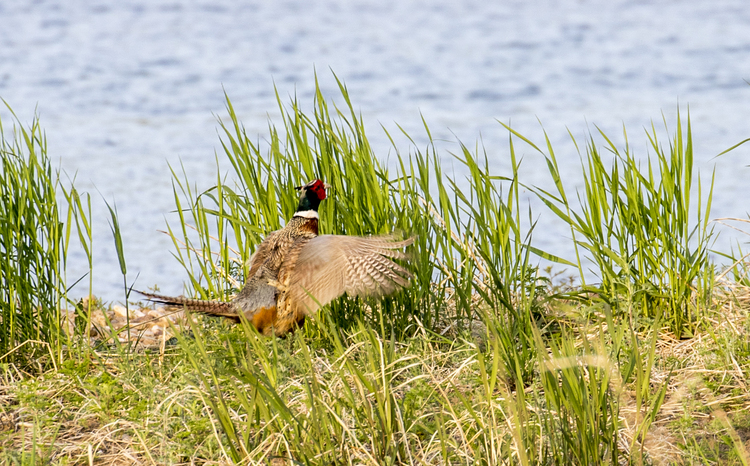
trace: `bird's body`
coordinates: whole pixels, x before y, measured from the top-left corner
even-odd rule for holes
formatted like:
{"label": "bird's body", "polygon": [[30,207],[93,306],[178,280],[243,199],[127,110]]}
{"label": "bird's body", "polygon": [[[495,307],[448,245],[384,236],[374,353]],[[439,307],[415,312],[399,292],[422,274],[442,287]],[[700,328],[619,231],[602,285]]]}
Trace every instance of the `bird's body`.
{"label": "bird's body", "polygon": [[251,258],[247,282],[231,302],[197,300],[179,297],[173,297],[141,292],[150,300],[172,305],[180,305],[195,311],[239,320],[241,313],[263,334],[282,336],[304,322],[305,317],[344,293],[359,296],[388,294],[405,285],[411,276],[408,271],[390,259],[406,259],[402,249],[413,242],[413,238],[396,242],[390,237],[363,237],[340,235],[318,235],[318,206],[326,196],[324,184],[319,180],[315,180],[300,188],[300,203],[297,211],[285,227],[268,235],[260,244]]}

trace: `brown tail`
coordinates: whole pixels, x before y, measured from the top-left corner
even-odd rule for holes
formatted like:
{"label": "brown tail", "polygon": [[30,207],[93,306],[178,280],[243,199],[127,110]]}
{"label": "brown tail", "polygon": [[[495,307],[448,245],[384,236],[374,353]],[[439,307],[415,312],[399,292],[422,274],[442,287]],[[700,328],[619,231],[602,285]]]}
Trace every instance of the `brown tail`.
{"label": "brown tail", "polygon": [[134,290],[144,296],[150,301],[173,306],[182,306],[192,311],[210,315],[219,316],[229,318],[234,320],[238,320],[238,313],[229,302],[202,300],[180,297],[175,297],[156,294]]}

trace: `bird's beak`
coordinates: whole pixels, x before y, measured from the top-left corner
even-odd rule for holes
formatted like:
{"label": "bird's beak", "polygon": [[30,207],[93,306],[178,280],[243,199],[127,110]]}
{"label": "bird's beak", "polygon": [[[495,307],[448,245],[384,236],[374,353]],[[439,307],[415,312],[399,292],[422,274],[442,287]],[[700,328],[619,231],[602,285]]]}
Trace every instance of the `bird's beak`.
{"label": "bird's beak", "polygon": [[327,183],[324,183],[324,189],[328,190],[328,188],[329,190],[332,186]]}

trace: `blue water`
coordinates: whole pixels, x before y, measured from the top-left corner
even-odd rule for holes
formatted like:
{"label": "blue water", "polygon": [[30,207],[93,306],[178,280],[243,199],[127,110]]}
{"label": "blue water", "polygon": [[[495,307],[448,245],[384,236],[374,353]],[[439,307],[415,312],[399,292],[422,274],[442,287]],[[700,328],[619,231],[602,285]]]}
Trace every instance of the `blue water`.
{"label": "blue water", "polygon": [[[715,154],[750,136],[750,28],[750,10],[744,0],[628,1],[327,1],[244,2],[225,0],[182,2],[121,0],[117,1],[0,1],[0,94],[25,122],[37,111],[47,135],[50,156],[70,175],[76,174],[78,188],[92,192],[96,214],[94,292],[107,300],[122,300],[122,281],[102,197],[118,206],[130,281],[139,274],[136,288],[157,284],[167,293],[181,293],[185,274],[171,255],[172,244],[161,231],[174,206],[169,166],[182,164],[199,189],[211,186],[215,179],[215,151],[220,149],[215,117],[225,116],[225,90],[250,134],[266,134],[268,118],[277,118],[274,84],[282,96],[294,95],[310,105],[316,71],[327,94],[337,93],[331,69],[347,84],[352,100],[365,119],[374,147],[385,160],[389,146],[379,124],[396,133],[398,123],[423,143],[422,115],[444,151],[456,150],[456,138],[472,146],[480,137],[500,175],[507,166],[507,135],[496,118],[541,142],[540,119],[556,148],[571,189],[580,181],[578,157],[568,139],[567,128],[579,139],[598,126],[620,142],[623,124],[637,153],[647,155],[643,128],[665,117],[673,129],[678,107],[691,114],[698,168],[707,175],[716,165],[717,177],[713,217],[746,216],[749,146],[715,160]],[[542,227],[536,234],[537,246],[565,255],[571,250],[565,231]],[[546,172],[531,149],[518,147],[525,156],[523,177],[532,184],[548,183]],[[68,274],[74,277],[87,269],[79,252],[71,257]],[[727,251],[736,235],[726,233],[716,245]],[[0,110],[6,126],[8,111]]]}

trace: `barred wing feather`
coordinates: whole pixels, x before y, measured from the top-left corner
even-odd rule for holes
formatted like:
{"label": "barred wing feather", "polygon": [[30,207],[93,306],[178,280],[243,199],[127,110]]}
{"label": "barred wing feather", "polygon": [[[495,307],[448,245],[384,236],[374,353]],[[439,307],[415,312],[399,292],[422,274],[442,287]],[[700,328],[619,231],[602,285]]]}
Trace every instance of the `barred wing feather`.
{"label": "barred wing feather", "polygon": [[321,235],[308,241],[302,246],[288,281],[288,299],[302,312],[306,314],[314,312],[320,307],[345,293],[355,296],[377,296],[391,293],[407,284],[412,275],[406,269],[391,259],[406,259],[406,254],[401,250],[414,242],[414,238],[396,242],[390,236],[363,237],[336,235]]}

